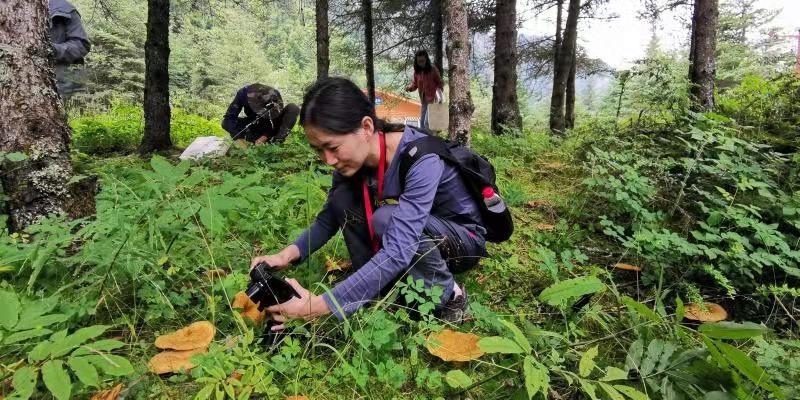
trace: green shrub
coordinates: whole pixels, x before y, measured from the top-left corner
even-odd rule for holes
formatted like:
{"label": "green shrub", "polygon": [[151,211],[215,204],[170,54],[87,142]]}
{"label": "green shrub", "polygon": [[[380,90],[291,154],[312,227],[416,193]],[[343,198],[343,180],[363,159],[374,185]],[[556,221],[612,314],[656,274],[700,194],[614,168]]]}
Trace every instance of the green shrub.
{"label": "green shrub", "polygon": [[[126,153],[134,151],[141,141],[144,130],[144,120],[142,107],[129,105],[115,105],[108,112],[99,114],[78,117],[71,120],[70,125],[73,131],[73,146],[80,151],[91,154]],[[170,134],[174,145],[181,148],[189,145],[194,138],[201,136],[218,136],[223,137],[228,134],[221,128],[219,121],[214,121],[173,108],[172,113]]]}

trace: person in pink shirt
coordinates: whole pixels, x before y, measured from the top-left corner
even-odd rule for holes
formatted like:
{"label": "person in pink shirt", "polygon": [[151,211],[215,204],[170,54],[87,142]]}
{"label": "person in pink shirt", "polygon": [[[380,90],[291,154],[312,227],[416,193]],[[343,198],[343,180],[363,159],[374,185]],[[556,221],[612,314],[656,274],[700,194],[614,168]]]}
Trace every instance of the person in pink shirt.
{"label": "person in pink shirt", "polygon": [[428,104],[435,102],[442,102],[443,81],[439,70],[435,66],[431,64],[430,58],[426,50],[420,50],[415,54],[414,71],[413,81],[406,87],[406,91],[411,92],[418,89],[421,103],[420,127],[428,130]]}

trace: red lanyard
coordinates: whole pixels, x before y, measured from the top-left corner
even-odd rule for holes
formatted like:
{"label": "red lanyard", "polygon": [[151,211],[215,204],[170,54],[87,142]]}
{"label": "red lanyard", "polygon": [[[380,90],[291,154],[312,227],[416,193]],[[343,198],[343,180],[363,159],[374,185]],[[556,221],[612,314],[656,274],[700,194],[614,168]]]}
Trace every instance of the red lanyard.
{"label": "red lanyard", "polygon": [[[372,222],[373,210],[366,179],[367,178],[362,179],[363,194],[366,218],[371,241],[373,245],[373,250],[377,253],[380,245],[377,237],[374,232]],[[385,139],[382,131],[378,131],[380,146],[380,154],[377,179],[377,192],[376,201],[381,200],[383,186],[383,182],[385,170],[386,156]]]}

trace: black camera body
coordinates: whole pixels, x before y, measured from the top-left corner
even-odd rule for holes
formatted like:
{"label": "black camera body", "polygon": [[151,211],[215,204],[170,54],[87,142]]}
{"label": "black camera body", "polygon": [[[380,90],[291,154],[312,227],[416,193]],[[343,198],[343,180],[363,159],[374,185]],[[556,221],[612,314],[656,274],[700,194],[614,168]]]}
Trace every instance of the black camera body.
{"label": "black camera body", "polygon": [[[251,280],[245,292],[250,299],[257,304],[260,312],[268,307],[289,301],[293,297],[301,298],[299,294],[284,278],[274,275],[270,272],[271,267],[267,263],[261,262],[254,267],[250,272],[250,276]],[[265,327],[262,337],[262,344],[266,347],[271,347],[279,342],[283,335],[281,332],[274,332],[270,329],[277,324],[274,320],[268,320]]]}

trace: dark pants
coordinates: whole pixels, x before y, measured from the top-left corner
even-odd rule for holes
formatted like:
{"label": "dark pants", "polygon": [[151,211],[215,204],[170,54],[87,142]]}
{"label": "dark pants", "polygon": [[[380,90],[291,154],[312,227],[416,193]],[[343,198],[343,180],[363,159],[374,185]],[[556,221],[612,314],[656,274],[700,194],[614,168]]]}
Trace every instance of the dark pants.
{"label": "dark pants", "polygon": [[297,105],[291,103],[286,105],[278,116],[272,119],[264,118],[252,126],[247,131],[242,132],[247,126],[249,124],[257,118],[254,117],[238,118],[234,129],[234,133],[243,132],[235,139],[244,139],[250,142],[254,142],[262,136],[266,136],[269,142],[280,143],[284,141],[294,126],[300,111]]}
{"label": "dark pants", "polygon": [[[461,272],[476,266],[480,259],[486,256],[485,243],[483,238],[457,223],[431,215],[419,240],[419,246],[406,272],[416,280],[423,279],[426,288],[440,285],[443,289],[441,305],[451,298],[454,282],[453,273]],[[361,191],[354,190],[357,185],[347,182],[338,186],[332,195],[331,203],[338,222],[341,227],[346,245],[354,268],[359,268],[368,262],[374,254],[365,215]],[[374,211],[372,222],[375,233],[380,240],[387,228],[393,212],[397,209],[398,205],[383,205]],[[389,292],[397,281],[406,279],[404,273],[398,276],[381,291],[383,295]]]}

